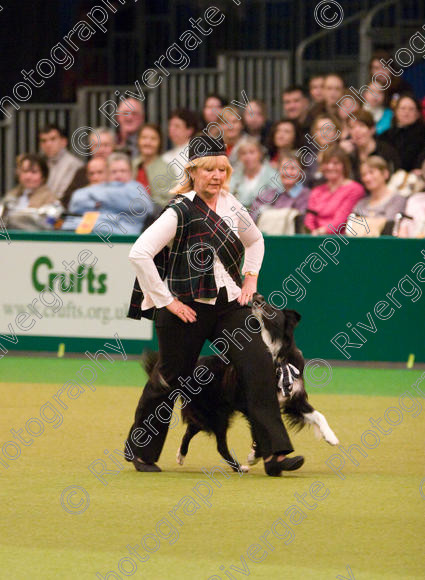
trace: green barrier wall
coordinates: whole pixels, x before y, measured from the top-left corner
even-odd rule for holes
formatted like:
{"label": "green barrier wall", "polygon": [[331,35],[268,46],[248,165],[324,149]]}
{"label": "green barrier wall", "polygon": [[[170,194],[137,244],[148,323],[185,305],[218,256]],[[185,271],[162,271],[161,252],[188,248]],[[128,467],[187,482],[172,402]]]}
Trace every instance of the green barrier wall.
{"label": "green barrier wall", "polygon": [[[400,240],[386,237],[367,239],[301,236],[287,237],[265,237],[266,250],[258,288],[268,301],[276,305],[295,309],[303,315],[296,333],[297,342],[307,358],[317,358],[346,360],[349,354],[350,360],[407,361],[409,354],[414,354],[417,362],[425,362],[425,240]],[[84,352],[87,348],[92,352],[103,346],[105,339],[31,336],[23,335],[16,346],[20,350],[57,351],[59,342],[65,342],[66,352]],[[102,243],[97,236],[80,236],[64,233],[39,233],[10,232],[12,241],[29,240],[80,242],[97,244]],[[127,354],[139,353],[146,347],[157,349],[155,337],[153,341],[123,340]],[[360,348],[347,347],[346,356],[330,342],[339,332],[346,332],[351,344],[361,345]],[[112,243],[132,243],[135,238],[131,236],[111,237]],[[392,295],[395,304],[385,295],[395,288]],[[132,289],[123,288],[123,297]],[[8,343],[7,348],[12,351],[14,346]],[[378,303],[386,300],[388,307]],[[362,334],[357,337],[353,328]],[[2,282],[7,284],[7,275]],[[207,348],[203,353],[212,353]]]}

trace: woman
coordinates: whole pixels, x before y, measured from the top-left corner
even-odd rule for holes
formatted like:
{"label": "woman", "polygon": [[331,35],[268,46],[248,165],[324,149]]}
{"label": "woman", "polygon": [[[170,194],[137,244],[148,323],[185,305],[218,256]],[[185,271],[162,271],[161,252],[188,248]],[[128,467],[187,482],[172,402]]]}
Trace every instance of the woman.
{"label": "woman", "polygon": [[203,106],[202,113],[202,117],[203,123],[205,127],[211,123],[215,123],[219,122],[219,116],[228,103],[226,99],[220,95],[213,93],[209,93],[205,99]]}
{"label": "woman", "polygon": [[309,195],[311,190],[305,186],[305,175],[300,166],[298,158],[292,155],[288,155],[281,160],[280,175],[282,188],[277,188],[274,184],[259,194],[252,204],[250,214],[256,224],[261,212],[268,209],[280,209],[285,208],[296,209],[302,213],[307,209]]}
{"label": "woman", "polygon": [[[400,96],[405,93],[412,93],[413,90],[411,85],[407,82],[402,74],[393,74],[391,68],[393,67],[384,66],[383,62],[393,61],[392,54],[384,50],[377,50],[372,56],[369,62],[369,67],[370,79],[374,82],[385,83],[387,87],[385,90],[387,100],[391,108],[394,108]],[[396,66],[398,70],[400,67]]]}
{"label": "woman", "polygon": [[265,152],[263,147],[259,141],[253,137],[247,137],[239,148],[238,153],[240,164],[233,174],[230,183],[230,190],[235,191],[235,196],[245,207],[249,208],[261,189],[270,182],[276,172],[269,163],[264,160]]}
{"label": "woman", "polygon": [[368,191],[369,195],[358,202],[354,208],[353,213],[363,215],[367,217],[382,217],[389,221],[394,221],[396,214],[403,211],[406,203],[406,198],[397,194],[386,186],[390,176],[388,163],[382,157],[376,156],[370,156],[361,165],[360,169],[362,182]]}
{"label": "woman", "polygon": [[35,154],[22,154],[17,159],[17,173],[19,185],[7,193],[3,201],[10,209],[7,211],[31,208],[38,208],[55,202],[56,198],[52,191],[46,185],[49,173],[47,164],[44,158]]}
{"label": "woman", "polygon": [[305,221],[305,225],[313,235],[322,235],[339,232],[344,232],[347,219],[356,203],[366,194],[363,186],[349,178],[351,168],[348,156],[339,146],[335,145],[323,152],[321,169],[326,182],[311,191]]}
{"label": "woman", "polygon": [[404,95],[398,101],[394,112],[393,127],[381,134],[380,138],[394,147],[398,152],[401,162],[401,168],[408,172],[417,169],[419,153],[423,148],[425,140],[425,125],[421,116],[421,107],[419,102],[412,96]]}
{"label": "woman", "polygon": [[301,133],[298,125],[294,120],[288,119],[282,119],[272,126],[269,138],[269,143],[270,163],[273,167],[278,168],[280,159],[285,155],[294,153],[301,143]]}
{"label": "woman", "polygon": [[379,135],[391,128],[393,118],[394,114],[391,108],[388,107],[387,102],[387,96],[383,85],[378,82],[368,84],[369,89],[364,94],[364,99],[368,102],[364,104],[364,110],[370,112],[372,115],[375,123],[376,135]]}
{"label": "woman", "polygon": [[[276,394],[276,380],[271,356],[258,332],[243,338],[246,318],[252,314],[248,304],[257,288],[257,278],[264,252],[264,242],[261,234],[245,211],[241,222],[242,206],[227,190],[232,170],[227,158],[223,141],[211,141],[204,137],[197,137],[190,140],[187,186],[177,186],[174,192],[178,195],[161,215],[136,241],[129,256],[137,274],[129,316],[135,318],[154,316],[159,346],[159,379],[166,388],[159,393],[150,380],[144,388],[126,444],[134,454],[133,464],[138,471],[161,471],[155,463],[158,459],[167,433],[170,417],[158,421],[158,407],[170,402],[167,394],[191,380],[201,350],[207,337],[211,342],[231,336],[225,356],[234,364],[244,387],[253,434],[263,452],[266,473],[272,476],[279,475],[282,470],[298,469],[303,463],[303,457],[284,457],[293,450],[280,416]],[[245,247],[246,253],[243,269],[244,281],[240,276],[240,266]],[[149,420],[154,423],[149,437],[146,430]],[[231,215],[232,230],[223,218]],[[171,243],[171,253],[165,248]],[[238,342],[233,336],[237,332]]]}
{"label": "woman", "polygon": [[305,186],[311,189],[323,183],[324,179],[321,169],[321,161],[324,153],[330,145],[339,142],[341,135],[341,128],[338,118],[324,114],[320,114],[314,121],[311,127],[310,133],[314,138],[315,146],[311,144],[308,149],[304,147],[300,150],[300,160],[306,174]]}
{"label": "woman", "polygon": [[[375,124],[371,113],[361,109],[356,115],[356,119],[350,120],[349,123],[351,139],[352,151],[350,155],[350,159],[352,166],[352,176],[357,181],[361,181],[360,169],[360,165],[371,156],[379,156],[386,160],[391,175],[400,168],[400,160],[397,151],[388,143],[375,139]],[[340,144],[344,148],[344,144]]]}
{"label": "woman", "polygon": [[162,146],[162,137],[160,129],[156,124],[144,124],[139,131],[138,142],[138,146],[141,156],[133,161],[133,168],[136,180],[143,185],[156,203],[163,207],[170,201],[169,189],[175,186],[175,180],[170,184],[169,179],[166,188],[164,188],[164,180],[159,177],[166,176],[168,180],[167,166],[161,156]]}
{"label": "woman", "polygon": [[249,135],[257,139],[262,145],[266,146],[268,136],[272,126],[272,122],[267,119],[267,108],[265,102],[256,98],[255,100],[250,101],[250,106],[243,113],[243,117],[245,132]]}

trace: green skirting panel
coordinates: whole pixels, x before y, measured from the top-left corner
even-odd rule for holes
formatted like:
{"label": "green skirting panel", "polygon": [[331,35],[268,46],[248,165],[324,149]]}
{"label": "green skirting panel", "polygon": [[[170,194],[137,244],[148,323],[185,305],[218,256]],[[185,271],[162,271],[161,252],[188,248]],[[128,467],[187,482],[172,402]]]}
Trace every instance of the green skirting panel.
{"label": "green skirting panel", "polygon": [[[301,236],[283,237],[265,236],[266,251],[259,280],[259,290],[269,302],[280,308],[292,308],[301,313],[302,319],[296,331],[296,339],[306,358],[338,359],[343,360],[407,362],[409,356],[414,355],[416,362],[425,362],[425,240],[402,240],[386,237],[377,238],[323,237]],[[21,334],[17,344],[1,341],[8,350],[33,350],[56,352],[62,342],[66,352],[94,352],[104,346],[107,338],[56,337]],[[50,241],[53,247],[56,242],[83,242],[95,252],[102,242],[97,236],[76,236],[72,234],[32,234],[11,232],[12,243],[18,244],[22,241]],[[138,354],[145,348],[157,349],[156,335],[153,340],[121,340],[127,354]],[[129,248],[135,237],[123,236],[110,238],[114,245],[127,244]],[[129,298],[129,286],[123,283],[122,297],[125,304]],[[120,268],[131,269],[130,265],[119,261]],[[212,354],[208,348],[204,348],[203,354]],[[7,252],[7,246],[3,243],[2,252]],[[111,278],[115,276],[112,269]]]}

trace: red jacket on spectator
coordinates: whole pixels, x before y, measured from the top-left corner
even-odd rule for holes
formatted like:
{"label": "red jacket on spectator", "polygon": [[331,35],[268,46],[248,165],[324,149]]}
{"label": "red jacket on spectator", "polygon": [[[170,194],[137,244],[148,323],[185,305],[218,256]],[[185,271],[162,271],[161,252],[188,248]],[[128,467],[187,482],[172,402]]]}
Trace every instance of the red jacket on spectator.
{"label": "red jacket on spectator", "polygon": [[[327,183],[313,189],[310,194],[308,206],[308,210],[311,210],[316,213],[307,213],[305,220],[305,225],[308,229],[313,230],[322,227],[334,226],[333,228],[338,229],[340,225],[345,224],[349,215],[359,200],[365,196],[365,191],[362,185],[354,181],[350,182],[331,192]],[[341,233],[345,232],[345,227],[341,229]],[[333,233],[328,227],[328,233]]]}

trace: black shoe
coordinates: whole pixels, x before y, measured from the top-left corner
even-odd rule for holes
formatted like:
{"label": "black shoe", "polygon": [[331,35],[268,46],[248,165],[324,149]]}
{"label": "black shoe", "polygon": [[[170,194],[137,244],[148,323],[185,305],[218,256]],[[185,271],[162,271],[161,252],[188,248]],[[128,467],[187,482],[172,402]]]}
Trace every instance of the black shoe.
{"label": "black shoe", "polygon": [[303,465],[304,461],[304,456],[286,457],[279,462],[275,456],[271,460],[264,463],[265,470],[267,475],[272,476],[280,476],[282,471],[292,471],[298,469]]}
{"label": "black shoe", "polygon": [[147,463],[143,462],[140,458],[135,457],[132,461],[133,465],[134,465],[136,470],[140,472],[160,472],[162,471],[160,467],[153,463]]}
{"label": "black shoe", "polygon": [[285,457],[282,461],[278,462],[280,464],[282,471],[293,471],[299,469],[304,463],[304,457],[302,456],[295,456],[293,457]]}

